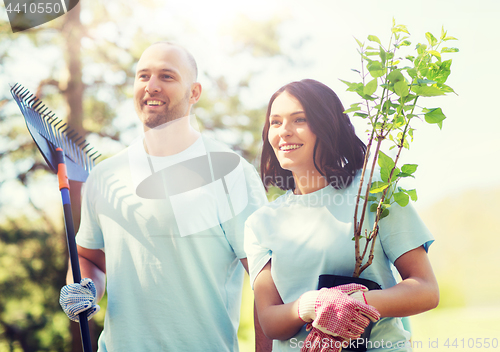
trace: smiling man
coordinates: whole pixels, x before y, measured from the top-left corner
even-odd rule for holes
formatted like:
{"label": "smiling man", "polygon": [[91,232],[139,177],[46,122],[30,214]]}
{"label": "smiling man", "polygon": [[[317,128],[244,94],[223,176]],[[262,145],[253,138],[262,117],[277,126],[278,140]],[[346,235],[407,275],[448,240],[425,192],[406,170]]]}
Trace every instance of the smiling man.
{"label": "smiling man", "polygon": [[[262,184],[253,166],[222,144],[201,134],[192,124],[191,108],[199,99],[203,88],[197,81],[196,61],[186,49],[171,43],[159,42],[146,49],[138,62],[134,86],[134,104],[145,133],[137,142],[118,154],[98,164],[91,173],[85,187],[81,226],[76,238],[82,274],[82,282],[65,286],[61,291],[60,304],[70,319],[78,321],[78,313],[87,309],[89,318],[99,310],[98,302],[106,290],[108,298],[104,329],[99,339],[99,351],[238,351],[237,331],[239,318],[243,272],[247,267],[246,255],[243,249],[243,229],[246,218],[267,201]],[[269,350],[270,345],[257,327],[257,350]]]}

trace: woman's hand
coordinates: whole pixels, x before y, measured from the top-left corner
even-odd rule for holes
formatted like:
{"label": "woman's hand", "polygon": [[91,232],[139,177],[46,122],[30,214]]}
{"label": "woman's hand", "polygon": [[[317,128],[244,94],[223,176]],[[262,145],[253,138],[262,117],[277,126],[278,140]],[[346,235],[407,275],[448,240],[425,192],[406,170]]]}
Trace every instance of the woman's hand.
{"label": "woman's hand", "polygon": [[356,299],[350,297],[349,295],[359,291],[368,291],[365,286],[357,284],[348,284],[330,288],[323,288],[318,291],[310,291],[305,293],[300,297],[298,311],[299,317],[307,323],[312,322],[311,326],[323,332],[333,336],[337,336],[346,339],[354,339],[358,338],[369,324],[370,320],[375,322],[379,319],[380,315],[376,309]]}

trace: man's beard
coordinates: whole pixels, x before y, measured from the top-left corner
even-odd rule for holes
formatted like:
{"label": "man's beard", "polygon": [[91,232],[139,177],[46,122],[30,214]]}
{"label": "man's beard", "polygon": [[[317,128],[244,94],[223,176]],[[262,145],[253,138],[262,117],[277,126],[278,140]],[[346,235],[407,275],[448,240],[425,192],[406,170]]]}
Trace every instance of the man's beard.
{"label": "man's beard", "polygon": [[144,125],[151,129],[159,127],[177,119],[184,117],[186,112],[186,106],[189,100],[189,91],[187,91],[185,97],[175,105],[170,107],[170,100],[166,101],[167,106],[166,111],[162,112],[158,112],[157,114],[151,115],[146,119],[144,119]]}

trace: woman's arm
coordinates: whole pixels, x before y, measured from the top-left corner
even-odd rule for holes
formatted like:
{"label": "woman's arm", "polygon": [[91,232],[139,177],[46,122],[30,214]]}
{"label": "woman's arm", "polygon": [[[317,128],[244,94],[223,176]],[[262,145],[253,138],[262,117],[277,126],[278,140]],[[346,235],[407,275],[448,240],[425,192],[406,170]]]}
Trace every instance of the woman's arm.
{"label": "woman's arm", "polygon": [[256,306],[260,324],[265,335],[271,339],[285,340],[290,338],[296,334],[305,323],[298,317],[298,300],[290,303],[284,304],[278,292],[271,274],[271,259],[257,276],[254,282],[254,293]]}
{"label": "woman's arm", "polygon": [[414,315],[434,308],[438,305],[439,299],[439,288],[426,252],[423,247],[419,247],[402,255],[395,261],[395,265],[399,272],[403,280],[396,285],[390,288],[382,290],[374,290],[364,293],[368,304],[376,308],[380,313],[382,317],[398,317]]}

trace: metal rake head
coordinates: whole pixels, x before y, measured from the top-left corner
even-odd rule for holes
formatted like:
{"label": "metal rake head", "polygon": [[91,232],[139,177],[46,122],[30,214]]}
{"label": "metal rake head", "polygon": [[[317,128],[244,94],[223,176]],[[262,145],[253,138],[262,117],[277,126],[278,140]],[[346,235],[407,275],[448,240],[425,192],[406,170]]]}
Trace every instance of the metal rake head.
{"label": "metal rake head", "polygon": [[25,119],[27,127],[34,140],[47,163],[54,173],[57,173],[58,168],[55,153],[56,148],[60,148],[64,151],[68,176],[68,179],[81,182],[85,182],[89,173],[95,164],[95,160],[102,154],[96,155],[98,151],[94,151],[85,140],[59,119],[38,99],[26,89],[22,86],[16,83],[11,89],[11,93],[18,105]]}

